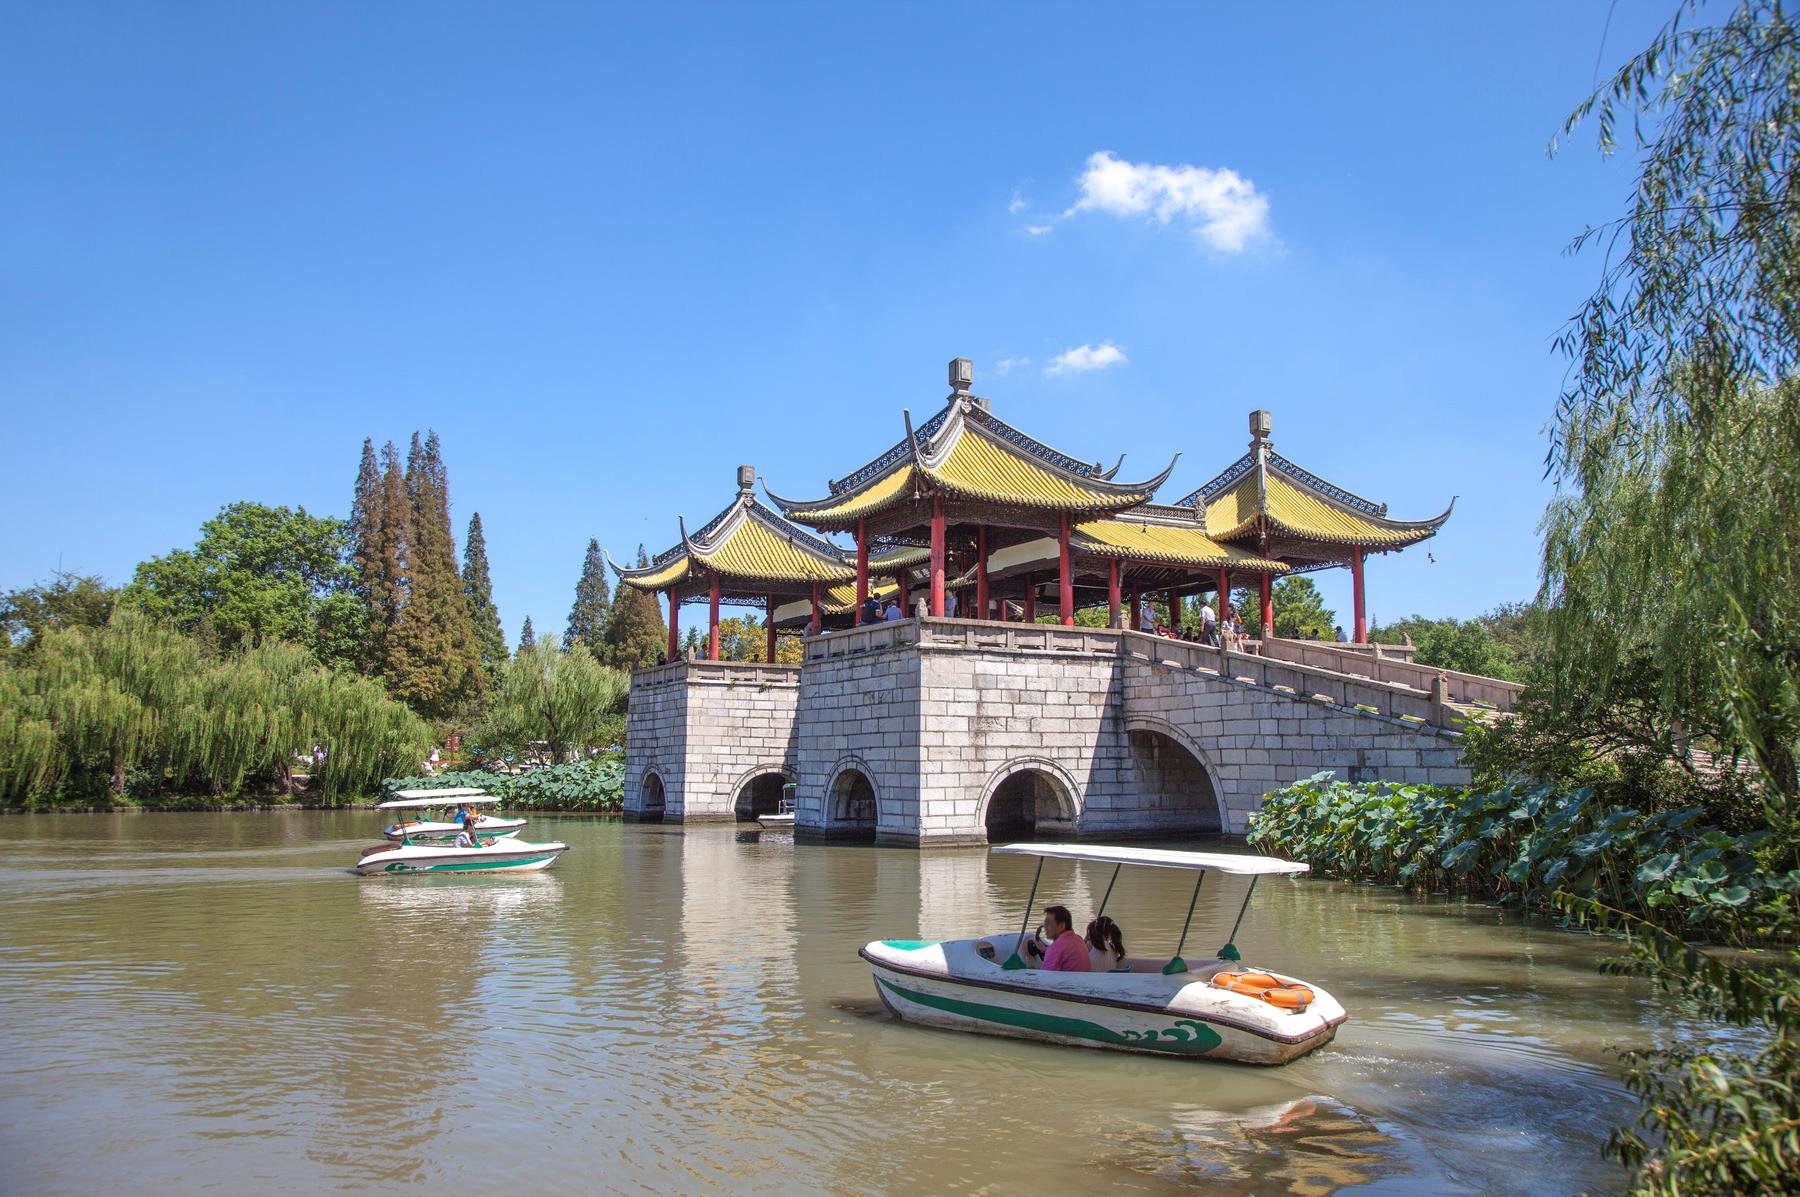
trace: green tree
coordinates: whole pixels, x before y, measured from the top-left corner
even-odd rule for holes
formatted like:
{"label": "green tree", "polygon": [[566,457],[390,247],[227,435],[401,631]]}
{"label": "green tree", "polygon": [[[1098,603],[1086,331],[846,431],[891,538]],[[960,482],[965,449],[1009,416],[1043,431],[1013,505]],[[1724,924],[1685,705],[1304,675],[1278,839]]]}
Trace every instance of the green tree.
{"label": "green tree", "polygon": [[1336,622],[1336,613],[1325,606],[1323,598],[1312,579],[1303,576],[1282,578],[1272,587],[1271,600],[1275,636],[1288,639],[1333,639]]}
{"label": "green tree", "polygon": [[[1778,0],[1742,0],[1713,25],[1675,19],[1571,115],[1564,136],[1590,117],[1608,155],[1621,127],[1633,137],[1640,167],[1629,214],[1576,240],[1607,246],[1599,283],[1558,341],[1574,363],[1553,419],[1549,468],[1561,494],[1546,516],[1544,584],[1550,645],[1534,685],[1566,730],[1605,724],[1667,761],[1692,735],[1729,756],[1742,751],[1754,765],[1769,833],[1760,867],[1800,881],[1800,776],[1800,542],[1792,533],[1800,483],[1800,171],[1800,35]],[[1686,943],[1676,931],[1627,918],[1634,941],[1624,963],[1721,1022],[1758,1028],[1758,1037],[1628,1054],[1627,1082],[1647,1103],[1638,1127],[1617,1132],[1611,1145],[1640,1193],[1740,1193],[1790,1186],[1800,1119],[1800,991],[1793,959],[1718,960]],[[1793,902],[1747,904],[1722,894],[1722,905],[1741,914],[1745,937],[1800,938]]]}
{"label": "green tree", "polygon": [[355,580],[344,560],[346,533],[344,522],[295,509],[240,502],[229,505],[202,526],[200,539],[192,550],[176,550],[140,564],[119,601],[187,631],[215,635],[226,649],[266,640],[282,640],[304,646],[324,665],[357,664],[365,626],[351,590]]}
{"label": "green tree", "polygon": [[502,670],[500,686],[489,702],[486,720],[477,733],[485,749],[504,748],[523,755],[541,743],[554,761],[562,761],[591,750],[607,748],[623,740],[623,714],[630,686],[629,676],[601,664],[580,644],[564,649],[551,635],[529,646],[523,646]]}
{"label": "green tree", "polygon": [[59,570],[50,581],[11,591],[0,597],[0,634],[8,644],[31,645],[48,630],[67,627],[101,627],[110,619],[119,592],[97,575],[81,575]]}
{"label": "green tree", "polygon": [[490,683],[497,682],[500,668],[509,657],[504,635],[492,594],[492,587],[480,514],[472,513],[465,542],[462,576],[464,591],[484,673]]}
{"label": "green tree", "polygon": [[[628,672],[655,664],[661,660],[667,648],[667,628],[655,595],[621,583],[615,590],[611,612],[606,622],[605,642],[602,660],[613,667]],[[650,563],[644,546],[640,544],[636,562],[641,569]]]}
{"label": "green tree", "polygon": [[528,615],[522,625],[518,647],[520,651],[533,647],[537,643],[531,619]]}
{"label": "green tree", "polygon": [[448,481],[437,436],[434,431],[423,441],[414,433],[403,482],[413,538],[407,560],[407,590],[398,621],[389,632],[388,679],[393,691],[425,716],[442,718],[461,710],[479,697],[483,681],[475,633],[457,564],[449,513]]}
{"label": "green tree", "polygon": [[597,539],[590,538],[564,637],[565,643],[571,645],[580,644],[599,657],[605,654],[607,623],[611,607],[603,557]]}
{"label": "green tree", "polygon": [[1412,643],[1416,649],[1414,659],[1418,664],[1509,680],[1518,680],[1512,647],[1495,635],[1484,619],[1458,620],[1454,618],[1430,619],[1416,615],[1369,632],[1372,642],[1387,644]]}

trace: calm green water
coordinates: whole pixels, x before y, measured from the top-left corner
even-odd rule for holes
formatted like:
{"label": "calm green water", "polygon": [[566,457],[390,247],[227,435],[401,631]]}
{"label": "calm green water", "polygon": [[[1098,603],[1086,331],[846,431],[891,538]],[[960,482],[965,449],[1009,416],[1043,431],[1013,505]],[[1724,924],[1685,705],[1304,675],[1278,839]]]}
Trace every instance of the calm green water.
{"label": "calm green water", "polygon": [[[869,939],[983,932],[1017,922],[1034,862],[980,853],[797,846],[787,836],[536,818],[526,834],[574,845],[551,872],[507,878],[357,878],[343,871],[377,825],[372,813],[9,817],[0,891],[0,1186],[7,1193],[310,1192],[432,1184],[435,1192],[1067,1192],[1107,1186],[1138,1193],[1561,1193],[1616,1190],[1622,1175],[1597,1155],[1608,1126],[1631,1110],[1611,1071],[1608,1043],[1640,1043],[1672,1016],[1638,987],[1595,975],[1596,942],[1466,908],[1315,882],[1263,881],[1239,940],[1248,960],[1319,980],[1353,1016],[1331,1047],[1277,1070],[1056,1048],[917,1028],[887,1018],[855,949]],[[1169,951],[1190,890],[1179,874],[1127,870],[1110,902],[1134,950]],[[1045,888],[1086,919],[1111,870],[1050,862]],[[1202,894],[1194,941],[1215,949],[1243,893],[1239,879],[1211,878]]]}

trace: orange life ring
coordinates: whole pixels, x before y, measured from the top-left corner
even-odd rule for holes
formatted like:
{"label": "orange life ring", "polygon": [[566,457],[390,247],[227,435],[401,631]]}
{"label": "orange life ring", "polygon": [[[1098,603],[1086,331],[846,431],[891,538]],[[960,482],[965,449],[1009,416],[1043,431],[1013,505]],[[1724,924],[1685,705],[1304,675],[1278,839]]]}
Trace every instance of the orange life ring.
{"label": "orange life ring", "polygon": [[1305,986],[1296,984],[1290,985],[1269,974],[1264,973],[1224,971],[1214,975],[1211,982],[1215,986],[1240,995],[1255,997],[1279,1008],[1296,1011],[1305,1010],[1315,999],[1313,992]]}

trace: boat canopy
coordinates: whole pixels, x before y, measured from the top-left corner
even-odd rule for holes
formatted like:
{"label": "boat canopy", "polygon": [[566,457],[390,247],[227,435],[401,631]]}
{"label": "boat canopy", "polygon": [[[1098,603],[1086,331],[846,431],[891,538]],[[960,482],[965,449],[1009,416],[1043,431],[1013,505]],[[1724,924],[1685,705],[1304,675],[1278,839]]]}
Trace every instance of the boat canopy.
{"label": "boat canopy", "polygon": [[479,791],[442,791],[450,797],[416,798],[384,802],[377,805],[376,809],[421,809],[459,805],[474,805],[500,803],[502,798],[483,794]]}
{"label": "boat canopy", "polygon": [[1311,868],[1308,864],[1264,856],[1182,851],[1098,845],[1051,843],[1019,843],[994,846],[991,851],[996,854],[1010,854],[1074,860],[1249,875],[1305,873]]}
{"label": "boat canopy", "polygon": [[399,799],[454,798],[481,796],[487,793],[484,789],[473,787],[447,787],[443,788],[408,789],[395,791],[394,796]]}

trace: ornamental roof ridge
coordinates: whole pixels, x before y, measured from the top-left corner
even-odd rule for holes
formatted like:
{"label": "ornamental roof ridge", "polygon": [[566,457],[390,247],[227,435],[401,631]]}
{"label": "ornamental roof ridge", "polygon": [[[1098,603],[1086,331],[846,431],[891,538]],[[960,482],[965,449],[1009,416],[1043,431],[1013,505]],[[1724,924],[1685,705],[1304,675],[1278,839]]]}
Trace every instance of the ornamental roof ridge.
{"label": "ornamental roof ridge", "polygon": [[[903,437],[882,454],[851,473],[828,483],[829,495],[835,497],[854,489],[911,456],[908,443]],[[956,402],[953,398],[944,408],[914,430],[913,443],[923,446],[942,428]]]}
{"label": "ornamental roof ridge", "polygon": [[1209,481],[1176,501],[1172,506],[1190,509],[1197,507],[1229,487],[1255,466],[1255,452],[1248,452]]}
{"label": "ornamental roof ridge", "polygon": [[1299,482],[1327,497],[1361,512],[1380,518],[1386,518],[1387,505],[1373,502],[1325,480],[1297,465],[1271,449],[1268,455],[1269,464],[1292,480]]}
{"label": "ornamental roof ridge", "polygon": [[853,560],[842,547],[785,519],[747,494],[742,494],[697,531],[655,556],[647,567],[614,568],[620,575],[645,573],[667,565],[687,552],[689,543],[708,551],[714,547],[712,541],[725,527],[728,521],[741,511],[748,517],[758,519],[774,534],[784,537],[788,542],[841,565],[847,565]]}

